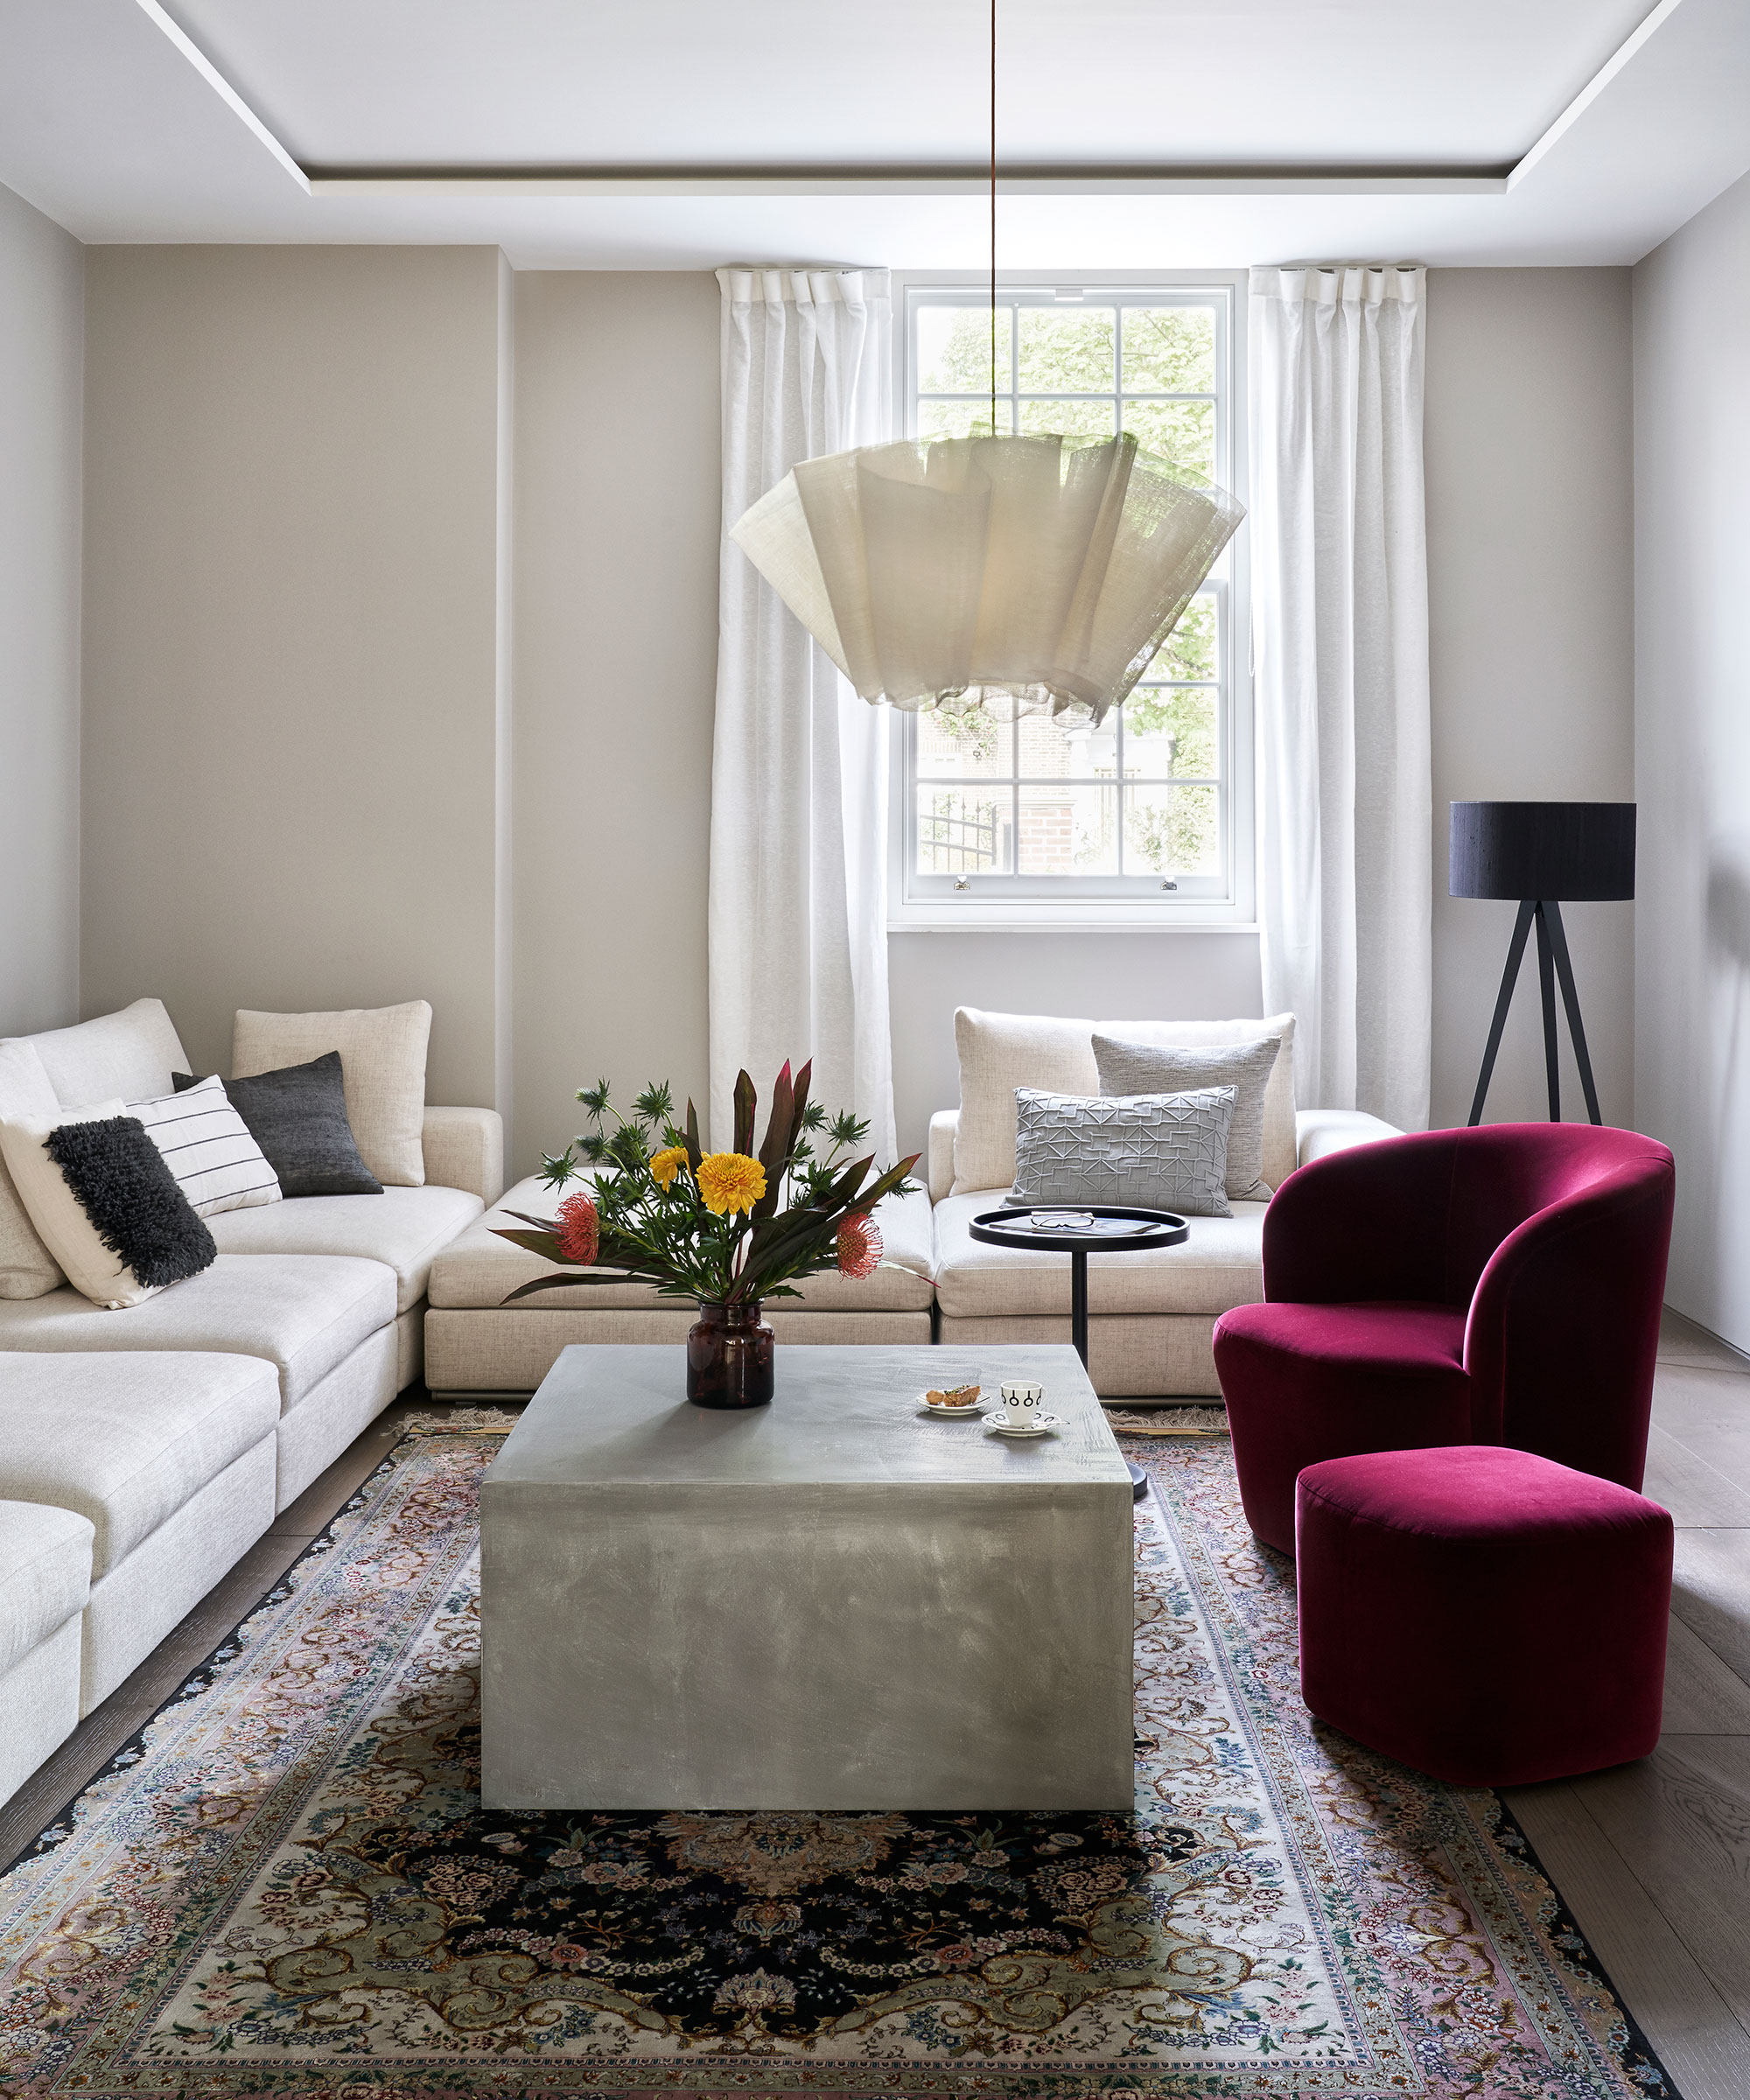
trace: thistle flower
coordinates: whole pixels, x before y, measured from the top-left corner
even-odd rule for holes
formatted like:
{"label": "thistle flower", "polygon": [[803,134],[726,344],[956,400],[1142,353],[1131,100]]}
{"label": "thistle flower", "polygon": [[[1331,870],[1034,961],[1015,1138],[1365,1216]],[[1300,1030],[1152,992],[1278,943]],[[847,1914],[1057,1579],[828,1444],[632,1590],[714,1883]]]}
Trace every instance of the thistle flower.
{"label": "thistle flower", "polygon": [[599,1244],[599,1222],[596,1203],[588,1196],[578,1193],[558,1206],[556,1242],[565,1260],[584,1267],[594,1264]]}
{"label": "thistle flower", "polygon": [[688,1153],[685,1145],[664,1148],[651,1155],[648,1164],[653,1177],[662,1190],[666,1193],[680,1171],[687,1164]]}
{"label": "thistle flower", "polygon": [[710,1153],[702,1158],[696,1176],[701,1196],[708,1209],[715,1214],[748,1211],[765,1193],[766,1185],[766,1171],[758,1160],[737,1152]]}
{"label": "thistle flower", "polygon": [[868,1277],[879,1264],[884,1250],[883,1237],[866,1213],[851,1213],[841,1222],[836,1236],[837,1267],[842,1277],[858,1281]]}

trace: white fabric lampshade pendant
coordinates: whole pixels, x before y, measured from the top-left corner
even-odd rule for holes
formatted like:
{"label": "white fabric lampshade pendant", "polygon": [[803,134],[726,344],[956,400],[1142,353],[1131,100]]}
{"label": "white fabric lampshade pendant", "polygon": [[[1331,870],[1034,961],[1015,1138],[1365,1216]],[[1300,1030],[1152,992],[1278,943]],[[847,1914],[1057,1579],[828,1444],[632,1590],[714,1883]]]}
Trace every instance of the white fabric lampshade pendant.
{"label": "white fabric lampshade pendant", "polygon": [[1021,435],[890,443],[802,463],[732,527],[732,536],[864,698],[913,710],[984,709],[1003,718],[1038,710],[1098,723],[1143,675],[1243,516],[1243,507],[1218,486],[1186,478],[1124,435],[1107,440]]}

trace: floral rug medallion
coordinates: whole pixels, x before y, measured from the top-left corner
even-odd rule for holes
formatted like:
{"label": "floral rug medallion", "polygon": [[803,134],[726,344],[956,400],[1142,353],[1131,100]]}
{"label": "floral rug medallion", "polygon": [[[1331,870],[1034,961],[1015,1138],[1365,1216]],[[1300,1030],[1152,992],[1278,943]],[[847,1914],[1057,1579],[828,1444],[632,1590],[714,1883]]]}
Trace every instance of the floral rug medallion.
{"label": "floral rug medallion", "polygon": [[477,1798],[477,1484],[509,1418],[467,1411],[426,1418],[276,1592],[0,1884],[0,2092],[32,2096],[352,2096],[367,2100],[559,2094],[1040,2095],[1285,2100],[1416,2094],[1435,2100],[1676,2100],[1494,1796],[1426,1781],[1312,1724],[1298,1698],[1292,1571],[1254,1544],[1240,1515],[1224,1437],[1137,1439],[1157,1492],[1137,1510],[1138,1795],[1136,1814],[482,1813]]}

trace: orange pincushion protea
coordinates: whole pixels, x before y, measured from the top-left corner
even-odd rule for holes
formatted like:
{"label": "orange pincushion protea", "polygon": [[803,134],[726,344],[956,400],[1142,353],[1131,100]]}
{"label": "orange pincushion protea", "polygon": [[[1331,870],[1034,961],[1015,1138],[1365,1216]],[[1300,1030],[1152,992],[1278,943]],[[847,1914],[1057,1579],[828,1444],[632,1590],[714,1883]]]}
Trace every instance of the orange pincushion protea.
{"label": "orange pincushion protea", "polygon": [[837,1270],[845,1278],[858,1280],[867,1278],[879,1264],[883,1251],[883,1237],[866,1213],[853,1213],[842,1221],[836,1236]]}
{"label": "orange pincushion protea", "polygon": [[591,1198],[579,1193],[568,1199],[558,1207],[556,1222],[558,1248],[566,1260],[586,1267],[594,1264],[599,1244],[599,1220],[596,1205]]}

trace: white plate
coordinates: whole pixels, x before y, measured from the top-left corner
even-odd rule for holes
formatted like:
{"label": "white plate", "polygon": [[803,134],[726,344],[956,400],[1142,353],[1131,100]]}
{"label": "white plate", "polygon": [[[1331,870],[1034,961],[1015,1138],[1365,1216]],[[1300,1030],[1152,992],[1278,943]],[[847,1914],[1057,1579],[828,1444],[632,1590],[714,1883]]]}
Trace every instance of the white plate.
{"label": "white plate", "polygon": [[1020,1428],[1010,1426],[1005,1420],[992,1420],[988,1425],[988,1433],[1017,1438],[1026,1438],[1042,1435],[1054,1429],[1064,1426],[1063,1418],[1053,1414],[1041,1415],[1034,1425]]}
{"label": "white plate", "polygon": [[945,1419],[980,1419],[991,1405],[1001,1404],[988,1402],[982,1397],[965,1406],[953,1408],[930,1404],[920,1392],[917,1396],[918,1413],[932,1418]]}

